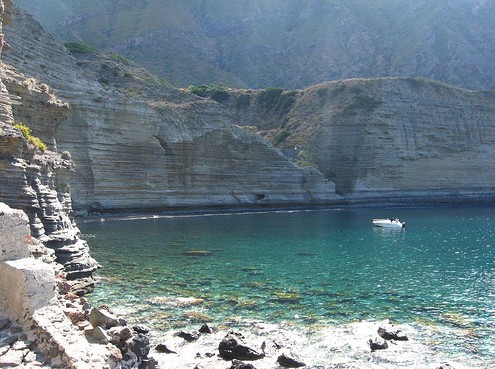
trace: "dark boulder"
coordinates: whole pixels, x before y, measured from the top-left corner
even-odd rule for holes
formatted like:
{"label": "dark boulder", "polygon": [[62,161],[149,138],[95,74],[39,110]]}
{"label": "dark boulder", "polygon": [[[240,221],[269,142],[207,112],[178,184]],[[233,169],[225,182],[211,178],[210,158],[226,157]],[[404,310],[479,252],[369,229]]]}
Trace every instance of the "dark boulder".
{"label": "dark boulder", "polygon": [[131,328],[137,333],[148,334],[150,330],[147,326],[139,324],[137,325],[135,325]]}
{"label": "dark boulder", "polygon": [[233,360],[231,367],[228,369],[257,369],[251,364],[242,362],[242,361],[237,360]]}
{"label": "dark boulder", "polygon": [[11,323],[12,322],[8,319],[1,319],[0,322],[0,331],[6,329],[8,329],[10,327]]}
{"label": "dark boulder", "polygon": [[306,366],[306,364],[293,358],[286,355],[287,354],[283,354],[278,357],[277,362],[282,366],[288,368],[297,368],[301,367]]}
{"label": "dark boulder", "polygon": [[198,340],[200,336],[200,334],[199,333],[194,331],[192,332],[186,332],[182,331],[178,333],[177,336],[182,338],[186,341],[188,342],[192,342]]}
{"label": "dark boulder", "polygon": [[442,364],[435,369],[454,369],[454,367],[447,363],[444,363]]}
{"label": "dark boulder", "polygon": [[140,365],[139,368],[140,369],[160,369],[159,365],[156,359],[152,358],[147,358],[142,360]]}
{"label": "dark boulder", "polygon": [[160,353],[172,354],[172,353],[176,354],[176,352],[170,349],[164,344],[159,343],[155,348],[156,351]]}
{"label": "dark boulder", "polygon": [[250,361],[262,359],[265,355],[253,349],[239,343],[235,338],[231,336],[226,336],[220,343],[218,348],[220,357],[225,360],[235,360],[233,359],[242,360],[246,360]]}
{"label": "dark boulder", "polygon": [[210,327],[207,323],[203,324],[199,330],[200,333],[209,334],[214,333],[215,329],[216,328]]}
{"label": "dark boulder", "polygon": [[149,355],[150,349],[149,339],[146,335],[140,334],[136,335],[138,336],[134,336],[130,342],[130,348],[133,353],[139,358],[147,358],[148,353]]}
{"label": "dark boulder", "polygon": [[393,325],[389,325],[385,326],[380,326],[377,331],[378,335],[384,339],[387,340],[407,341],[409,339],[408,338],[400,329],[396,329]]}
{"label": "dark boulder", "polygon": [[388,344],[387,341],[380,337],[376,337],[372,339],[371,338],[368,340],[368,344],[372,352],[373,351],[386,349],[388,348]]}

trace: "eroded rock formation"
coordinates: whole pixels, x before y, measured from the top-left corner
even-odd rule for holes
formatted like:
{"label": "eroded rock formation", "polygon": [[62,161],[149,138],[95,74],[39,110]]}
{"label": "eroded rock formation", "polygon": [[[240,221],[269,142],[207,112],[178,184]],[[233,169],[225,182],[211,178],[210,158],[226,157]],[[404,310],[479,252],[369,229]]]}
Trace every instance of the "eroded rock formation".
{"label": "eroded rock formation", "polygon": [[232,114],[216,102],[164,86],[145,96],[135,92],[144,86],[123,86],[115,81],[115,76],[120,76],[120,80],[129,80],[133,72],[127,72],[105,60],[91,62],[88,58],[76,60],[23,11],[17,11],[15,31],[10,33],[12,49],[7,58],[10,63],[20,65],[21,70],[30,75],[40,75],[56,89],[58,94],[71,103],[71,114],[56,130],[58,150],[69,150],[76,165],[76,172],[73,178],[72,193],[75,208],[88,210],[157,209],[180,207],[227,206],[231,207],[308,204],[326,203],[338,200],[332,184],[313,168],[300,168],[288,160],[265,140],[254,133],[236,126]]}
{"label": "eroded rock formation", "polygon": [[[0,182],[0,201],[14,208],[21,209],[28,215],[32,236],[55,251],[56,259],[64,268],[64,272],[76,291],[83,293],[90,291],[94,283],[92,274],[99,265],[89,255],[89,249],[87,243],[79,238],[79,231],[71,217],[72,209],[69,180],[74,167],[68,152],[61,155],[56,152],[56,143],[54,134],[56,127],[69,113],[69,105],[57,99],[48,86],[38,82],[33,78],[27,78],[12,67],[2,64],[0,71],[0,170],[2,180]],[[21,123],[33,129],[31,134],[23,134],[15,125]],[[47,145],[47,150],[32,143],[34,137],[41,138]],[[12,14],[12,3],[5,2],[6,14]]]}
{"label": "eroded rock formation", "polygon": [[305,136],[303,149],[326,178],[336,183],[336,191],[348,200],[370,203],[402,203],[483,201],[495,199],[495,94],[491,92],[466,90],[419,79],[377,79],[373,80],[353,80],[323,84],[307,89],[291,111],[285,129],[292,133],[282,147],[293,147]]}

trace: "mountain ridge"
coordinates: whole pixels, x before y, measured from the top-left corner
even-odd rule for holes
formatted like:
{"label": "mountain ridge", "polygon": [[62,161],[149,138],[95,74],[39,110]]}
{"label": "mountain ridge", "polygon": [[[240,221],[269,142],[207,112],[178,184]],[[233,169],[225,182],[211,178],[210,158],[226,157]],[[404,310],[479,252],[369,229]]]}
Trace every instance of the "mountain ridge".
{"label": "mountain ridge", "polygon": [[236,1],[210,0],[198,1],[119,1],[106,4],[92,0],[77,1],[67,0],[32,1],[20,0],[18,4],[33,13],[42,24],[61,40],[78,40],[108,51],[116,52],[135,61],[179,87],[207,83],[223,83],[229,86],[259,88],[274,86],[288,89],[303,88],[326,81],[362,77],[422,77],[472,89],[495,89],[495,26],[495,3],[482,0],[429,1],[383,0],[371,3],[360,0],[307,1],[257,0],[248,3]]}

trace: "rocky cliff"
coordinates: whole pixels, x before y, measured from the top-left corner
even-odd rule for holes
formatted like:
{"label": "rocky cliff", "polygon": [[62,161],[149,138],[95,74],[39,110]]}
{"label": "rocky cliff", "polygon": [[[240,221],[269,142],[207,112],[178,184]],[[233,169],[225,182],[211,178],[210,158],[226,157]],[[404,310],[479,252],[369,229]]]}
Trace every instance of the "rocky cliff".
{"label": "rocky cliff", "polygon": [[[58,300],[58,294],[56,274],[60,269],[52,259],[45,257],[54,254],[31,235],[28,216],[21,210],[13,209],[0,201],[0,276],[0,334],[2,338],[2,349],[0,353],[0,366],[23,368],[34,367],[47,368],[60,367],[76,369],[104,368],[110,354],[107,348],[89,344],[82,333],[70,321]],[[33,257],[41,250],[45,250],[43,258]],[[66,303],[65,308],[73,303]]]}
{"label": "rocky cliff", "polygon": [[[91,210],[156,209],[180,207],[197,207],[220,206],[239,207],[255,205],[266,206],[325,203],[339,200],[332,184],[313,168],[300,168],[287,160],[283,154],[258,135],[237,126],[233,116],[217,102],[171,88],[163,83],[155,83],[151,93],[149,78],[137,74],[137,70],[127,62],[116,63],[114,55],[106,56],[87,53],[75,59],[23,11],[16,12],[16,23],[9,33],[12,48],[6,56],[8,62],[17,65],[27,74],[41,77],[57,90],[58,95],[71,102],[71,110],[67,119],[56,128],[58,150],[69,150],[77,168],[72,183],[72,194],[75,208]],[[118,83],[126,80],[134,81],[133,85]]]}
{"label": "rocky cliff", "polygon": [[206,94],[204,98],[174,88],[118,55],[74,48],[71,55],[24,12],[17,11],[15,26],[9,31],[12,47],[5,59],[19,66],[24,73],[42,78],[55,88],[59,95],[71,103],[70,115],[54,129],[58,149],[71,151],[76,169],[72,184],[73,205],[80,210],[107,211],[210,207],[282,206],[354,203],[408,203],[493,200],[493,137],[495,116],[492,93],[471,91],[420,79],[358,79],[326,83],[303,90],[287,91],[271,88],[256,91],[223,89],[221,97]]}
{"label": "rocky cliff", "polygon": [[[262,134],[273,141],[293,160],[300,165],[314,166],[330,181],[336,184],[336,192],[349,202],[388,203],[448,202],[493,199],[495,174],[495,93],[470,91],[421,79],[388,78],[386,79],[350,80],[325,83],[292,94],[275,90],[252,93],[241,91],[233,94],[231,101],[225,103],[236,115],[240,122],[246,117],[258,116],[264,119],[243,121],[255,122]],[[272,94],[272,106],[266,108],[266,96]],[[242,105],[240,101],[251,101]]]}
{"label": "rocky cliff", "polygon": [[356,0],[308,1],[262,0],[241,1],[237,0],[173,0],[123,1],[105,2],[89,0],[47,0],[43,1],[19,0],[18,4],[34,14],[41,23],[62,40],[82,40],[94,46],[122,54],[140,63],[179,86],[222,82],[230,86],[258,88],[273,86],[288,88],[303,88],[326,81],[361,77],[422,77],[472,89],[495,89],[495,68],[492,61],[495,57],[495,2],[485,0],[380,0],[370,1]]}
{"label": "rocky cliff", "polygon": [[[74,290],[81,293],[91,290],[94,283],[92,274],[98,265],[89,255],[89,249],[87,243],[79,238],[79,231],[72,219],[72,210],[69,181],[74,168],[68,152],[62,155],[56,153],[56,144],[54,133],[58,124],[69,115],[69,106],[58,99],[47,85],[39,83],[33,78],[27,78],[14,68],[3,64],[0,69],[0,171],[2,180],[0,182],[0,201],[12,207],[23,210],[28,214],[32,236],[55,251],[57,262],[63,265],[64,271]],[[26,131],[22,132],[17,126],[21,124],[34,128],[32,132]],[[12,12],[11,2],[6,2],[6,10]],[[46,150],[39,141],[40,136],[47,146]]]}

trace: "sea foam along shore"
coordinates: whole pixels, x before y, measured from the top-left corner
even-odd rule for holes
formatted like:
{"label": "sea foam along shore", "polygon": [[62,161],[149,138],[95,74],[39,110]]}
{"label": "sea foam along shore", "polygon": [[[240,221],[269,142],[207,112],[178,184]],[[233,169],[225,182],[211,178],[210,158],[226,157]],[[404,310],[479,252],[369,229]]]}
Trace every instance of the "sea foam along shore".
{"label": "sea foam along shore", "polygon": [[[384,369],[401,368],[452,369],[473,369],[481,366],[476,363],[470,363],[468,358],[459,358],[454,360],[445,356],[415,337],[431,335],[432,341],[435,335],[435,327],[407,326],[394,326],[388,321],[373,322],[363,321],[340,326],[315,326],[305,332],[289,323],[285,325],[269,324],[257,321],[243,320],[242,324],[231,322],[217,328],[212,327],[212,333],[199,333],[204,326],[198,331],[181,331],[153,332],[151,336],[152,349],[151,354],[163,368],[173,369],[190,368],[230,368],[245,368],[268,369],[290,367],[280,363],[280,356],[288,357],[310,368]],[[235,359],[253,366],[236,366],[234,362],[226,362],[222,357],[221,349],[222,343],[230,337],[234,337],[238,344],[264,355],[248,360],[242,355]],[[387,332],[401,332],[404,328],[404,337],[413,337],[407,340],[398,339],[388,336],[386,341],[378,332],[384,333],[383,328]],[[235,331],[230,328],[236,326]]]}

